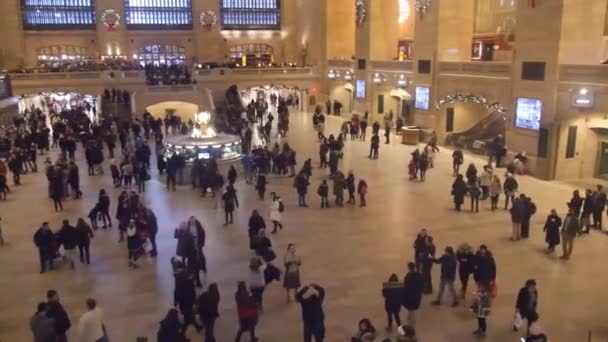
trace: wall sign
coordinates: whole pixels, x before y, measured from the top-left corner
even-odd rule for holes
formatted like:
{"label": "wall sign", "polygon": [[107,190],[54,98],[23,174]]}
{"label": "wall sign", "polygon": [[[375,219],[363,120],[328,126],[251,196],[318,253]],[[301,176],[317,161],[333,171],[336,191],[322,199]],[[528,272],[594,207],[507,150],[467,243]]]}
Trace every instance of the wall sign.
{"label": "wall sign", "polygon": [[594,104],[594,99],[593,94],[589,93],[583,94],[578,93],[572,96],[572,101],[571,105],[574,107],[581,108],[592,108]]}
{"label": "wall sign", "polygon": [[366,95],[366,84],[365,80],[357,80],[356,83],[356,97],[359,99],[365,99]]}
{"label": "wall sign", "polygon": [[430,98],[430,88],[425,86],[418,86],[416,87],[415,88],[415,107],[416,109],[428,111],[429,110]]}
{"label": "wall sign", "polygon": [[540,121],[542,114],[542,101],[539,99],[521,98],[517,99],[516,113],[515,126],[519,128],[529,129],[538,131],[540,127]]}

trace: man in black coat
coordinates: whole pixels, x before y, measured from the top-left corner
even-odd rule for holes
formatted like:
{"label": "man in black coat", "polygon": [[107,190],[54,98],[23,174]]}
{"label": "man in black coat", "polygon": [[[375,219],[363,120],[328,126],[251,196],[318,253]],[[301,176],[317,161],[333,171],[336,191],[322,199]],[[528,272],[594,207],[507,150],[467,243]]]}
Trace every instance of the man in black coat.
{"label": "man in black coat", "polygon": [[152,252],[151,250],[150,254],[152,257],[156,257],[157,255],[156,236],[158,232],[158,225],[156,216],[153,211],[149,208],[147,208],[146,215],[146,217],[148,233],[149,238],[152,245]]}
{"label": "man in black coat", "polygon": [[53,233],[50,228],[48,222],[43,222],[42,226],[37,230],[33,237],[34,243],[38,249],[39,253],[40,267],[40,273],[44,273],[46,271],[46,267],[47,261],[49,265],[51,270],[53,269],[53,259],[54,253],[53,244],[54,238]]}
{"label": "man in black coat", "polygon": [[194,305],[196,298],[196,294],[193,280],[188,272],[182,272],[175,277],[176,284],[175,289],[174,299],[179,309],[183,316],[183,331],[186,332],[189,325],[193,324],[199,332],[203,328],[198,325],[194,317]]}
{"label": "man in black coat", "polygon": [[306,199],[307,189],[309,185],[309,183],[304,173],[300,172],[296,178],[294,184],[297,190],[298,196],[298,206],[301,207],[309,207],[306,203]]}
{"label": "man in black coat", "polygon": [[404,288],[403,307],[405,307],[408,312],[407,321],[408,325],[414,327],[415,325],[415,312],[420,308],[424,285],[424,281],[421,274],[415,270],[415,263],[409,262],[408,265],[408,272],[404,279]]}
{"label": "man in black coat", "polygon": [[[520,289],[517,297],[516,306],[516,310],[520,315],[522,319],[526,319],[528,322],[528,327],[539,317],[536,313],[536,309],[538,301],[538,293],[536,287],[536,281],[532,279],[526,280],[525,286]],[[516,326],[513,326],[513,330],[516,331],[518,330]]]}
{"label": "man in black coat", "polygon": [[56,342],[67,342],[67,338],[66,334],[71,326],[71,322],[67,313],[64,309],[59,300],[59,296],[57,290],[48,290],[47,293],[48,307],[47,316],[54,320],[54,326],[56,337]]}
{"label": "man in black coat", "polygon": [[607,202],[607,196],[603,189],[603,185],[597,185],[597,190],[594,194],[593,209],[593,227],[596,229],[602,230],[602,215]]}
{"label": "man in black coat", "polygon": [[375,132],[371,139],[370,151],[369,158],[372,159],[378,159],[379,149],[380,138],[379,137]]}
{"label": "man in black coat", "polygon": [[521,224],[521,238],[526,240],[529,236],[530,226],[530,221],[531,217],[535,214],[536,210],[536,206],[532,201],[530,197],[524,197],[524,211]]}
{"label": "man in black coat", "polygon": [[301,304],[302,312],[302,318],[304,325],[304,342],[311,342],[313,335],[316,342],[322,342],[325,334],[324,317],[324,312],[322,306],[325,294],[325,290],[317,284],[312,284],[302,288],[295,296],[296,300]]}
{"label": "man in black coat", "polygon": [[494,259],[492,255],[485,245],[481,245],[478,251],[475,256],[474,274],[474,278],[477,283],[481,283],[489,287],[491,283],[495,281],[496,277],[496,265]]}
{"label": "man in black coat", "polygon": [[69,220],[64,220],[61,228],[58,233],[60,241],[64,248],[65,254],[70,263],[71,268],[74,269],[75,267],[76,248],[78,243],[79,234],[75,227],[69,224]]}

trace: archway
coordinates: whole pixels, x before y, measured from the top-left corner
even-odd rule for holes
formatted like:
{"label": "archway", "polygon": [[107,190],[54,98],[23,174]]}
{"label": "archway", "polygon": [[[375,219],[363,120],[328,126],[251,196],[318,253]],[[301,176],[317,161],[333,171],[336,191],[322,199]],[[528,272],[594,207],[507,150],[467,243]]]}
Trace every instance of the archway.
{"label": "archway", "polygon": [[342,105],[340,113],[350,114],[354,111],[353,107],[354,95],[354,85],[348,81],[340,82],[333,84],[329,92],[329,98],[332,103],[331,109],[333,114],[333,104],[336,100]]}
{"label": "archway", "polygon": [[27,114],[33,112],[39,109],[47,116],[47,126],[51,127],[53,120],[58,120],[62,112],[67,112],[82,111],[91,122],[97,122],[99,118],[98,114],[101,114],[101,96],[99,95],[68,91],[64,92],[44,92],[32,94],[28,94],[20,95],[18,105],[20,114]]}
{"label": "archway", "polygon": [[307,90],[296,86],[282,85],[262,85],[246,88],[240,91],[241,97],[245,105],[260,98],[266,100],[271,103],[270,98],[271,94],[286,100],[288,106],[296,107],[299,110],[304,110],[306,103],[306,94]]}
{"label": "archway", "polygon": [[145,109],[155,118],[159,118],[163,119],[168,116],[175,115],[180,117],[183,121],[194,120],[194,116],[198,113],[200,108],[199,105],[193,103],[181,101],[164,101],[149,106]]}

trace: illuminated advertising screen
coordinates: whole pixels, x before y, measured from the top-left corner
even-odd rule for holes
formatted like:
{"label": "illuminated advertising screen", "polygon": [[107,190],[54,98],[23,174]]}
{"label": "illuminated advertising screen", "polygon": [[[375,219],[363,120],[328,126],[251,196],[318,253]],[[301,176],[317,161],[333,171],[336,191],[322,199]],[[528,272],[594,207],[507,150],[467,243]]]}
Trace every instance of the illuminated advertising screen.
{"label": "illuminated advertising screen", "polygon": [[538,99],[522,98],[517,98],[515,126],[519,128],[529,129],[534,130],[539,130],[540,126],[540,122],[542,111],[542,101]]}
{"label": "illuminated advertising screen", "polygon": [[366,84],[365,80],[357,80],[356,83],[356,97],[360,99],[364,99],[366,96]]}
{"label": "illuminated advertising screen", "polygon": [[429,110],[430,98],[430,87],[418,86],[415,89],[415,108],[421,110]]}

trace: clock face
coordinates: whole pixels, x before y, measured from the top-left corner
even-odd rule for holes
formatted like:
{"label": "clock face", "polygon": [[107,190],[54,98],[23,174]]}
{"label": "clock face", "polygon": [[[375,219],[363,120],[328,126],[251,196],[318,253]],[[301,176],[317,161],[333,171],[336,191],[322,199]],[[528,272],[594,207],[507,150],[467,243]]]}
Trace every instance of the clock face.
{"label": "clock face", "polygon": [[356,8],[356,12],[357,24],[361,25],[362,24],[366,21],[367,13],[367,7],[366,0],[356,0],[355,4]]}

